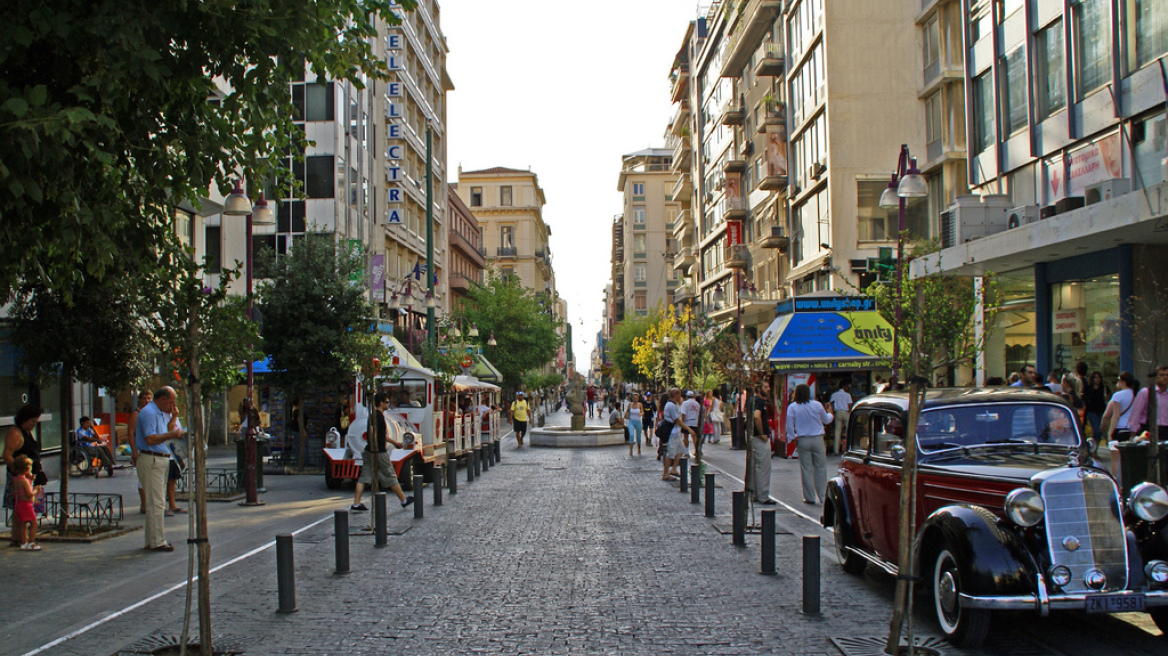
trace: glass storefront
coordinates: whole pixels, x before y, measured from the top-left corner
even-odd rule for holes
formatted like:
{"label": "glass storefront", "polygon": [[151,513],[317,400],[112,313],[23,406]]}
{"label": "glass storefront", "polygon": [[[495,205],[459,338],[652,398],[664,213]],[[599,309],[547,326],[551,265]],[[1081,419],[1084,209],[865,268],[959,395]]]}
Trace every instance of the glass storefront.
{"label": "glass storefront", "polygon": [[1089,370],[1101,372],[1105,381],[1114,379],[1119,373],[1120,339],[1120,313],[1119,276],[1113,274],[1080,280],[1060,282],[1050,286],[1052,319],[1051,363],[1053,367],[1070,370],[1080,361],[1086,362]]}
{"label": "glass storefront", "polygon": [[1034,365],[1036,358],[1035,285],[1032,270],[1021,270],[997,275],[997,289],[1000,299],[1000,308],[988,337],[986,348],[986,378],[999,377],[1006,379],[1026,364]]}
{"label": "glass storefront", "polygon": [[44,410],[39,426],[38,438],[43,448],[58,448],[61,444],[62,429],[60,407],[60,389],[57,383],[50,384],[38,389],[29,383],[27,377],[21,375],[18,349],[12,345],[8,339],[9,329],[5,326],[0,324],[0,429],[11,424],[13,418],[21,406],[27,403],[38,403]]}

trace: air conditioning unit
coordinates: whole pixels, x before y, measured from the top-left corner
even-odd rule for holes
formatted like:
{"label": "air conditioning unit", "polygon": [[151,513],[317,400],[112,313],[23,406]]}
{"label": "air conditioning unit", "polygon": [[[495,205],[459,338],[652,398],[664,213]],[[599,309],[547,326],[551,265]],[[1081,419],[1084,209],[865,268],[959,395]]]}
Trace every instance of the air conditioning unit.
{"label": "air conditioning unit", "polygon": [[1125,178],[1115,178],[1087,186],[1084,193],[1086,205],[1090,205],[1131,192],[1131,184],[1129,179]]}
{"label": "air conditioning unit", "polygon": [[1034,223],[1040,220],[1040,208],[1036,205],[1029,205],[1015,208],[1013,208],[1007,211],[1007,229],[1013,229],[1027,224]]}
{"label": "air conditioning unit", "polygon": [[992,195],[981,197],[974,195],[962,195],[956,197],[954,204],[940,215],[942,248],[947,248],[1003,231],[1007,229],[1007,212],[1009,200],[1008,196]]}
{"label": "air conditioning unit", "polygon": [[815,180],[819,180],[826,170],[825,165],[819,162],[815,162],[810,165],[809,170],[809,177]]}

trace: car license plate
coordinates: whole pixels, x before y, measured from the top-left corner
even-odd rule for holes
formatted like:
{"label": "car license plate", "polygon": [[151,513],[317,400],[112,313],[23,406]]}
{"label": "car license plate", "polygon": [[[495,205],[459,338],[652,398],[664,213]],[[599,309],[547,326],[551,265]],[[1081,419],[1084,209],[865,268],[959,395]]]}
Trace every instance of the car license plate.
{"label": "car license plate", "polygon": [[1142,612],[1145,610],[1145,596],[1141,594],[1098,594],[1086,597],[1086,612],[1091,613]]}

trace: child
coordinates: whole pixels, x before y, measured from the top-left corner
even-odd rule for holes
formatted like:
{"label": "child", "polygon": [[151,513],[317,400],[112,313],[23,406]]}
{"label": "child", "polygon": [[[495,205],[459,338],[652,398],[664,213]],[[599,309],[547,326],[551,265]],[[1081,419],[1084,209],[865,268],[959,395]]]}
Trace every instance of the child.
{"label": "child", "polygon": [[14,460],[13,479],[16,485],[15,520],[13,527],[14,538],[20,545],[20,550],[31,551],[39,551],[43,549],[35,540],[37,532],[37,516],[33,506],[40,486],[34,488],[31,470],[31,461],[26,455],[19,455]]}

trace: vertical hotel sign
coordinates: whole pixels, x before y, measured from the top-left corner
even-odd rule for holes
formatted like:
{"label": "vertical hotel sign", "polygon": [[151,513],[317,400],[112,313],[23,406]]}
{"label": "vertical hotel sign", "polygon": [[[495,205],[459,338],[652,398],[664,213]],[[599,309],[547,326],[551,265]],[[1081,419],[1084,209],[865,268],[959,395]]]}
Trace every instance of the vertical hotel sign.
{"label": "vertical hotel sign", "polygon": [[731,246],[741,245],[743,242],[743,238],[742,229],[743,231],[742,221],[738,220],[726,220],[726,243]]}
{"label": "vertical hotel sign", "polygon": [[[386,224],[403,224],[402,193],[401,183],[402,177],[401,163],[404,157],[402,126],[404,92],[400,78],[394,76],[386,85],[386,160],[385,165],[387,189],[387,197]],[[403,35],[400,25],[387,28],[384,40],[386,64],[389,71],[394,72],[401,70]],[[389,2],[395,13],[400,19],[402,15],[401,5],[397,2]]]}

